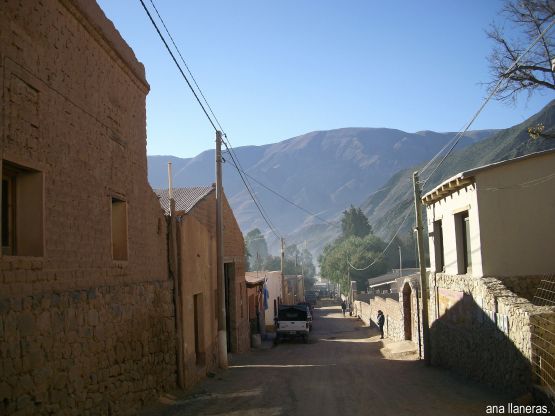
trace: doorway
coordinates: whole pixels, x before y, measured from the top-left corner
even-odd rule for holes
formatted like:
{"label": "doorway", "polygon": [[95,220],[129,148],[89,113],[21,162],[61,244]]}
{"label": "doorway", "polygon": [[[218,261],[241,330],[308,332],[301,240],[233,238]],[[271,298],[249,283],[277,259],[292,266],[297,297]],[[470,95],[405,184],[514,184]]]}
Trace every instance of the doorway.
{"label": "doorway", "polygon": [[403,293],[403,306],[404,328],[404,336],[405,340],[412,340],[412,289],[407,281],[403,287],[402,295]]}
{"label": "doorway", "polygon": [[226,320],[226,328],[227,350],[228,352],[232,352],[232,342],[231,335],[232,337],[231,325],[232,321],[231,316],[233,311],[231,306],[231,291],[234,290],[233,285],[235,281],[235,263],[224,263],[225,296]]}

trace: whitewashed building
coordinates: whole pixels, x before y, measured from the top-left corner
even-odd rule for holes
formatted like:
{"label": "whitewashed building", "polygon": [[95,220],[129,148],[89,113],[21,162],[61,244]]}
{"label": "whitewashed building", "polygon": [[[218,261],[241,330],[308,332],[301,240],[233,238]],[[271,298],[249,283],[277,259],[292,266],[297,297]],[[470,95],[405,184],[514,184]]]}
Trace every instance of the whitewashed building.
{"label": "whitewashed building", "polygon": [[513,159],[462,172],[443,182],[422,198],[426,206],[429,235],[431,271],[455,275],[467,274],[475,277],[490,276],[515,276],[552,274],[555,270],[555,254],[553,240],[555,233],[555,150],[550,150]]}

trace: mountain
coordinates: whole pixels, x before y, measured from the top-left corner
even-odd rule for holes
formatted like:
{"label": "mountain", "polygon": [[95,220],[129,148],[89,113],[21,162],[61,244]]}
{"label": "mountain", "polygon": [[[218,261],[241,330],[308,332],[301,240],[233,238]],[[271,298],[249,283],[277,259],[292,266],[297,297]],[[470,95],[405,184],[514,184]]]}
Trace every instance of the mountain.
{"label": "mountain", "polygon": [[[428,131],[409,133],[400,130],[381,128],[345,128],[336,130],[312,132],[277,143],[260,146],[239,147],[234,151],[243,169],[252,177],[299,205],[329,221],[336,221],[341,212],[351,204],[356,205],[362,204],[370,192],[377,190],[398,171],[428,160],[453,137],[455,133],[439,133]],[[321,248],[322,241],[327,241],[337,234],[337,228],[324,223],[289,204],[251,180],[254,189],[273,224],[286,238],[288,244],[307,241],[309,249]],[[155,188],[167,188],[167,162],[172,161],[174,186],[202,186],[214,182],[214,150],[208,150],[193,158],[183,159],[171,156],[148,156],[149,183]],[[256,227],[264,232],[268,230],[233,166],[229,155],[224,153],[225,162],[223,170],[225,192],[244,233]],[[460,142],[463,147],[476,143],[495,132],[491,130],[471,131]],[[297,231],[315,224],[315,231],[298,235]],[[277,239],[267,234],[270,247],[276,247]]]}
{"label": "mountain", "polygon": [[[426,181],[423,190],[423,195],[445,180],[460,172],[474,168],[540,151],[555,148],[555,138],[547,138],[531,139],[527,128],[543,124],[545,133],[553,133],[555,126],[555,99],[539,112],[522,123],[507,129],[499,131],[484,140],[452,153],[438,169],[429,177],[435,168],[435,164],[423,173],[420,179]],[[397,172],[384,186],[384,191],[369,196],[361,205],[361,209],[367,214],[375,232],[383,238],[389,239],[395,232],[409,211],[413,210],[413,196],[412,173],[423,168],[423,164]],[[414,224],[414,216],[411,212],[400,233],[406,235]]]}

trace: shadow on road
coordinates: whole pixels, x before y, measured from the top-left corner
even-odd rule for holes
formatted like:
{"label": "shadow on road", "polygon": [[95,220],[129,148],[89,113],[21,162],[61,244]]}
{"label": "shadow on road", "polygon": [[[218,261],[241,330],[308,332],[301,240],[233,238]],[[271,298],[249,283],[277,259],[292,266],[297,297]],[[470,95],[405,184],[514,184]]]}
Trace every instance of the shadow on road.
{"label": "shadow on road", "polygon": [[506,398],[480,386],[473,385],[442,370],[424,367],[420,361],[397,361],[384,359],[380,353],[383,344],[376,330],[366,327],[356,318],[347,317],[343,318],[339,307],[326,306],[315,310],[311,344],[285,342],[269,349],[254,350],[250,353],[231,357],[230,368],[205,381],[189,392],[181,393],[166,399],[166,405],[151,410],[143,415],[300,415],[304,416],[347,415],[446,415],[483,415],[488,404],[506,403]]}

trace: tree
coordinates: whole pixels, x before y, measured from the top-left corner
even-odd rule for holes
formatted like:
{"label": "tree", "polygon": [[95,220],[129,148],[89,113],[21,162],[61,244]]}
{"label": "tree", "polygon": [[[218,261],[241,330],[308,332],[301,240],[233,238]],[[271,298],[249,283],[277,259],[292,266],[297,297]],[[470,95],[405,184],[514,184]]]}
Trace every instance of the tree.
{"label": "tree", "polygon": [[[357,281],[357,286],[358,290],[362,290],[366,288],[368,278],[384,274],[391,265],[387,263],[387,259],[381,255],[386,245],[383,241],[374,235],[370,234],[363,238],[352,236],[346,239],[341,239],[325,247],[323,253],[319,258],[320,268],[322,277],[326,278],[341,285],[343,291],[347,291],[349,284],[348,279]],[[357,270],[350,267],[347,261],[357,268],[366,270]],[[374,264],[370,267],[366,268],[370,263]]]}
{"label": "tree", "polygon": [[352,204],[351,207],[343,212],[343,216],[341,220],[342,232],[342,237],[347,238],[353,236],[364,237],[367,235],[372,233],[372,229],[365,214],[364,214],[360,208],[355,208]]}
{"label": "tree", "polygon": [[259,229],[255,228],[248,233],[245,238],[245,242],[249,256],[253,260],[249,262],[251,265],[250,271],[254,271],[261,270],[263,265],[266,260],[268,256],[268,249],[266,241],[263,235]]}
{"label": "tree", "polygon": [[498,25],[493,24],[487,34],[494,44],[493,49],[488,59],[489,61],[492,80],[486,84],[490,93],[494,91],[498,82],[502,79],[506,80],[501,85],[495,96],[498,100],[515,102],[521,92],[527,92],[529,97],[538,90],[542,89],[555,90],[555,75],[552,69],[553,59],[555,55],[555,40],[554,29],[545,34],[536,46],[525,56],[521,59],[518,65],[512,68],[515,61],[555,18],[555,2],[551,0],[507,0],[502,12],[518,34],[515,38],[510,39]]}

